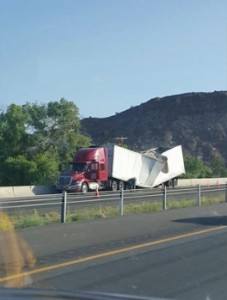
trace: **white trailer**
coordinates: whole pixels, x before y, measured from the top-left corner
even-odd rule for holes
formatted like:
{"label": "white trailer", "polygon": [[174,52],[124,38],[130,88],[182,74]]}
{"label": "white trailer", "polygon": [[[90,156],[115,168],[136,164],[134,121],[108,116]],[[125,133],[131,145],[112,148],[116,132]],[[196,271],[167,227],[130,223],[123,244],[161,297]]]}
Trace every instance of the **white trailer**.
{"label": "white trailer", "polygon": [[115,145],[110,147],[92,147],[79,149],[75,154],[72,163],[68,164],[68,167],[63,169],[55,186],[58,191],[66,190],[87,192],[89,190],[98,189],[108,189],[115,190],[125,188],[133,188],[137,187],[146,188],[152,188],[164,184],[169,186],[170,183],[175,186],[177,177],[185,173],[182,149],[180,145],[173,148],[163,148],[159,147],[140,153],[135,152]]}
{"label": "white trailer", "polygon": [[123,182],[133,182],[136,186],[145,188],[158,186],[166,182],[166,184],[175,179],[179,176],[185,173],[184,163],[183,158],[182,150],[181,146],[177,146],[173,148],[165,148],[162,153],[163,148],[157,148],[151,149],[142,153],[138,153],[115,145],[108,148],[108,177],[113,179],[113,178]]}
{"label": "white trailer", "polygon": [[184,174],[185,174],[185,169],[183,155],[181,144],[172,148],[164,148],[160,147],[152,149],[146,152],[147,155],[152,152],[156,154],[161,153],[160,155],[166,162],[156,178],[152,184],[152,188],[160,185],[164,183],[168,186],[171,185],[176,185],[178,177]]}

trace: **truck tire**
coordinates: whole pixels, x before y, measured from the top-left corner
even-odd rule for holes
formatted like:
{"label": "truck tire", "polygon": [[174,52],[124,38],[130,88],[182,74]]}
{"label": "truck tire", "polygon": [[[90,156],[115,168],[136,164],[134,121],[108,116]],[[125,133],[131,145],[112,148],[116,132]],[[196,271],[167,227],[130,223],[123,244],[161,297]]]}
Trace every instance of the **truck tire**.
{"label": "truck tire", "polygon": [[133,179],[128,180],[127,185],[127,189],[131,190],[135,190],[136,188],[136,179],[132,178]]}
{"label": "truck tire", "polygon": [[111,190],[113,191],[117,191],[118,187],[118,184],[116,180],[113,180],[111,184]]}
{"label": "truck tire", "polygon": [[178,183],[178,179],[177,178],[173,178],[172,181],[172,186],[174,189],[175,185],[176,187]]}
{"label": "truck tire", "polygon": [[172,187],[171,186],[171,181],[166,181],[165,183],[164,181],[164,186],[166,186],[168,188]]}
{"label": "truck tire", "polygon": [[171,186],[171,182],[170,181],[166,181],[162,183],[161,186],[164,190],[165,187],[168,188]]}
{"label": "truck tire", "polygon": [[88,192],[88,185],[85,183],[83,183],[81,187],[81,192],[85,194],[86,193]]}
{"label": "truck tire", "polygon": [[125,188],[125,186],[124,181],[119,181],[118,186],[119,191],[120,190]]}

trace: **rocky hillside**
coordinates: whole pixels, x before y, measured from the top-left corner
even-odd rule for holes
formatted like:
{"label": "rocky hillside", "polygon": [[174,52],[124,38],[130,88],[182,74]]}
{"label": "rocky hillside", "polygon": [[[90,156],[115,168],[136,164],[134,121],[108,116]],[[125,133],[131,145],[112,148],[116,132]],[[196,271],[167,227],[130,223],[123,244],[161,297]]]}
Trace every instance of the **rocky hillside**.
{"label": "rocky hillside", "polygon": [[130,149],[138,150],[142,150],[158,146],[172,146],[182,144],[184,153],[188,155],[201,158],[208,163],[211,157],[216,156],[220,158],[227,164],[227,91],[214,92],[210,93],[190,93],[152,99],[146,102],[110,117],[106,118],[86,118],[81,121],[84,133],[92,137],[93,143],[99,145],[119,142],[115,137],[128,137],[124,141]]}

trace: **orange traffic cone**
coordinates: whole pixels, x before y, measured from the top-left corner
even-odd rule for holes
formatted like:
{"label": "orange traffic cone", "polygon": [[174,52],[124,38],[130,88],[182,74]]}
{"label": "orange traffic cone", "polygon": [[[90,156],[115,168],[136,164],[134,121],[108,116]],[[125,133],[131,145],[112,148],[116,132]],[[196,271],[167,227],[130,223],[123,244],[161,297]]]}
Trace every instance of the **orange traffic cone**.
{"label": "orange traffic cone", "polygon": [[99,191],[97,187],[95,193],[96,198],[99,198],[100,194],[99,196]]}

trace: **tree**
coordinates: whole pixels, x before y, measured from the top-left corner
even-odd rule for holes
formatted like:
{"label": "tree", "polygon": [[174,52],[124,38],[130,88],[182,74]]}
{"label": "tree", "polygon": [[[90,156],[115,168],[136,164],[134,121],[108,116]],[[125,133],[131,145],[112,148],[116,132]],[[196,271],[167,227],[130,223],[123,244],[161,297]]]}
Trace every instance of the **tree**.
{"label": "tree", "polygon": [[25,153],[28,145],[28,137],[26,131],[26,125],[28,117],[24,112],[21,106],[16,105],[12,103],[8,108],[5,113],[3,111],[0,115],[0,141],[1,145],[0,150],[0,159],[1,161],[10,156],[14,157],[15,156]]}
{"label": "tree", "polygon": [[23,155],[19,155],[16,157],[9,157],[5,159],[3,163],[1,163],[1,185],[29,185],[33,183],[34,172],[36,171],[36,166],[35,162],[25,159],[27,158]]}
{"label": "tree", "polygon": [[49,150],[57,152],[60,161],[68,160],[72,158],[73,152],[80,147],[89,145],[92,141],[88,138],[80,134],[80,122],[78,109],[75,104],[62,98],[59,102],[51,102],[46,105],[39,106],[36,104],[27,104],[25,109],[29,114],[30,118],[28,124],[28,128],[30,131],[33,142],[33,147],[32,152],[38,153],[45,152]]}
{"label": "tree", "polygon": [[224,165],[220,158],[214,156],[211,161],[211,165],[212,175],[214,177],[226,177],[227,175],[227,170]]}
{"label": "tree", "polygon": [[28,160],[24,155],[20,155],[14,158],[12,157],[8,157],[1,166],[2,176],[3,174],[1,181],[1,185],[18,185],[18,184],[22,185],[49,184],[53,184],[57,177],[58,169],[58,161],[54,155],[54,154],[46,152],[48,153],[39,154],[32,159],[34,160]]}
{"label": "tree", "polygon": [[74,103],[62,98],[59,102],[55,101],[40,105],[27,103],[21,106],[13,104],[9,106],[5,112],[1,112],[0,117],[0,140],[1,144],[0,153],[0,179],[1,185],[15,185],[44,184],[53,183],[57,175],[59,162],[71,160],[74,152],[80,147],[88,146],[91,142],[90,138],[83,136],[80,132],[80,125],[79,112],[77,107]]}
{"label": "tree", "polygon": [[186,173],[184,177],[187,178],[202,178],[211,177],[211,171],[209,167],[205,165],[203,161],[199,158],[191,157],[186,156],[184,159]]}
{"label": "tree", "polygon": [[33,176],[33,180],[32,184],[41,184],[43,185],[48,184],[52,184],[56,181],[58,172],[58,168],[59,164],[58,157],[56,157],[56,153],[47,152],[45,153],[39,154],[35,157],[33,161],[35,162],[36,166],[36,171]]}

